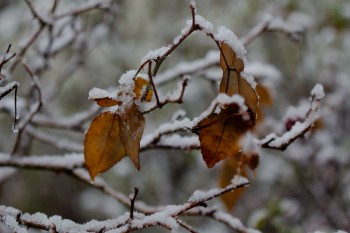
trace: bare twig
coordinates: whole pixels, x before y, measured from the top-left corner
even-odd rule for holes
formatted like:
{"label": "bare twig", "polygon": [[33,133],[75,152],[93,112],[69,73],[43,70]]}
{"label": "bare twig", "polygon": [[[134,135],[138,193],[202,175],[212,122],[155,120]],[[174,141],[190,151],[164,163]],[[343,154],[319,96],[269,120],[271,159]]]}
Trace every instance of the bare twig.
{"label": "bare twig", "polygon": [[139,191],[137,187],[134,187],[133,189],[133,193],[134,194],[130,195],[129,199],[130,197],[130,216],[129,218],[131,222],[134,218],[134,210],[136,198]]}
{"label": "bare twig", "polygon": [[[6,51],[6,52],[3,56],[3,58],[0,64],[0,81],[3,76],[1,73],[2,67],[13,58],[16,56],[16,53],[12,53],[12,54],[9,53],[11,48],[11,44],[10,43]],[[7,57],[6,55],[8,54],[9,56]]]}

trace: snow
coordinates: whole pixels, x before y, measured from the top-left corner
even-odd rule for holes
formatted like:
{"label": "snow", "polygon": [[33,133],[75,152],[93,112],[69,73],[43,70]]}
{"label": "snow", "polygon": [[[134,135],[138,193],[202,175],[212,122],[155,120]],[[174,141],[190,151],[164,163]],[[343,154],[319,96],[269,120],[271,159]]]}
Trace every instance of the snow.
{"label": "snow", "polygon": [[289,106],[287,109],[285,116],[283,118],[283,122],[287,122],[288,120],[292,120],[296,121],[304,119],[307,114],[309,110],[309,103],[305,102],[301,102],[299,106],[297,107],[293,106]]}
{"label": "snow", "polygon": [[145,136],[141,139],[140,146],[142,148],[146,147],[148,145],[155,139],[160,137],[160,135],[170,133],[180,129],[186,129],[186,128],[190,129],[193,125],[193,124],[189,118],[185,118],[180,120],[169,123],[166,123],[159,126],[157,130],[156,130],[151,134],[149,134]]}
{"label": "snow", "polygon": [[181,136],[177,134],[173,134],[175,135],[167,136],[163,136],[159,142],[158,141],[157,145],[162,146],[169,146],[179,148],[186,149],[190,147],[199,147],[200,144],[198,136],[194,135],[195,136]]}
{"label": "snow", "polygon": [[216,98],[217,103],[221,106],[223,106],[232,104],[236,103],[235,104],[239,105],[240,111],[247,111],[247,107],[244,103],[245,101],[243,97],[237,94],[230,96],[224,93],[219,93],[217,97]]}
{"label": "snow", "polygon": [[186,111],[182,109],[180,109],[176,110],[172,115],[172,118],[171,118],[173,122],[179,120],[179,119],[183,119],[186,115]]}
{"label": "snow", "polygon": [[63,155],[62,156],[58,155],[52,155],[34,156],[20,157],[20,158],[9,156],[11,155],[0,153],[0,164],[4,165],[9,164],[16,164],[19,166],[41,166],[45,167],[46,166],[53,167],[57,169],[72,169],[76,167],[81,166],[84,164],[84,158],[83,154],[75,153]]}
{"label": "snow", "polygon": [[249,133],[246,133],[242,140],[243,150],[244,152],[248,153],[259,152],[260,148],[259,143],[258,145],[258,140],[255,138],[251,132],[247,132]]}
{"label": "snow", "polygon": [[191,0],[190,3],[190,7],[194,9],[196,13],[197,8],[196,10],[196,4],[195,0]]}
{"label": "snow", "polygon": [[19,86],[19,83],[15,81],[13,81],[7,84],[3,87],[0,87],[0,101],[4,96],[4,95],[12,89],[16,87],[17,86]]}
{"label": "snow", "polygon": [[211,189],[207,191],[196,190],[191,196],[188,200],[190,202],[205,202],[213,198],[222,193],[226,190],[233,189],[235,189],[235,187],[245,184],[248,184],[249,182],[245,177],[239,176],[235,176],[232,180],[230,185],[223,189],[215,188]]}
{"label": "snow", "polygon": [[249,180],[248,179],[244,177],[239,175],[236,175],[232,178],[231,183],[232,184],[236,186],[243,185],[241,184],[249,183]]}
{"label": "snow", "polygon": [[325,97],[322,85],[316,84],[312,90],[310,94],[316,98],[311,98],[311,106],[307,114],[306,119],[302,122],[297,121],[292,127],[289,131],[285,132],[282,136],[279,137],[274,134],[270,134],[263,139],[258,142],[262,144],[272,141],[268,145],[272,147],[278,148],[284,145],[286,145],[292,140],[305,133],[304,131],[312,127],[320,116],[320,100]]}
{"label": "snow", "polygon": [[52,224],[54,224],[57,232],[80,232],[78,233],[86,232],[81,229],[81,225],[74,222],[70,220],[66,219],[62,219],[62,217],[56,215],[49,218],[49,222]]}
{"label": "snow", "polygon": [[219,27],[217,32],[214,36],[219,42],[223,42],[230,46],[230,47],[235,53],[237,57],[243,60],[244,64],[246,63],[246,57],[245,55],[247,52],[244,46],[241,42],[233,32],[227,28],[223,26],[222,26],[220,27]]}
{"label": "snow", "polygon": [[89,92],[88,99],[93,100],[101,99],[106,98],[116,99],[117,97],[116,92],[110,92],[104,89],[102,89],[94,87]]}
{"label": "snow", "polygon": [[203,31],[208,34],[214,34],[213,25],[212,23],[201,16],[196,14],[195,18],[195,22],[201,29]]}
{"label": "snow", "polygon": [[322,85],[320,84],[316,84],[314,88],[312,89],[311,94],[313,96],[318,100],[320,100],[324,98],[325,96],[324,89]]}
{"label": "snow", "polygon": [[214,215],[215,218],[223,221],[228,224],[231,228],[239,230],[245,233],[246,229],[242,223],[239,219],[234,217],[230,214],[223,212],[216,212]]}
{"label": "snow", "polygon": [[274,66],[269,64],[263,63],[256,61],[254,62],[250,62],[245,66],[244,71],[245,72],[254,76],[255,77],[263,77],[270,78],[274,81],[276,81],[280,80],[282,76],[280,71]]}
{"label": "snow", "polygon": [[47,216],[48,215],[46,215],[42,213],[38,212],[31,215],[27,213],[23,214],[22,217],[23,220],[34,223],[38,225],[44,225],[48,227],[50,226],[50,222]]}
{"label": "snow", "polygon": [[257,84],[253,76],[250,74],[243,72],[240,73],[243,78],[247,81],[250,86],[254,89],[256,88]]}
{"label": "snow", "polygon": [[156,60],[163,56],[166,52],[170,49],[171,45],[167,45],[157,49],[149,51],[141,60],[141,62],[142,64],[146,62],[147,61]]}
{"label": "snow", "polygon": [[215,188],[211,189],[207,191],[204,191],[196,190],[188,200],[190,202],[204,202],[208,200],[208,199],[217,195],[220,193],[221,189]]}

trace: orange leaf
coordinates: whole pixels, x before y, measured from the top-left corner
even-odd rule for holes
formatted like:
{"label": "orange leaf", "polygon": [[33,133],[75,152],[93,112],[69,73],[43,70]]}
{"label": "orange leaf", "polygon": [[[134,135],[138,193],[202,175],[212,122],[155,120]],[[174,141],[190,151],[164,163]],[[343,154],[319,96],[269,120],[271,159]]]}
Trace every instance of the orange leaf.
{"label": "orange leaf", "polygon": [[126,110],[126,113],[119,118],[119,123],[121,128],[120,131],[120,137],[126,151],[126,153],[134,163],[135,166],[139,171],[140,167],[139,157],[140,141],[144,130],[145,124],[145,119],[142,113],[138,109],[134,103],[131,108]]}
{"label": "orange leaf", "polygon": [[121,104],[116,100],[108,97],[104,97],[106,98],[96,99],[94,99],[99,106],[104,107],[109,107]]}
{"label": "orange leaf", "polygon": [[[152,97],[152,93],[153,93],[151,88],[148,88],[148,86],[149,82],[146,80],[140,77],[137,77],[135,80],[134,88],[133,90],[135,94],[135,99],[140,99],[140,97],[142,101],[150,102]],[[144,87],[145,86],[146,86],[146,90],[144,93],[141,93],[141,92]],[[142,94],[142,96],[140,95]]]}
{"label": "orange leaf", "polygon": [[247,130],[253,126],[253,122],[243,120],[241,114],[238,113],[238,107],[229,106],[229,108],[221,110],[220,114],[213,114],[208,117],[199,123],[197,128],[200,142],[201,146],[201,150],[203,158],[209,168],[214,166],[218,162],[222,160],[237,154],[240,149],[239,139]]}
{"label": "orange leaf", "polygon": [[[222,166],[220,175],[219,182],[220,187],[224,188],[225,187],[231,183],[231,181],[235,175],[240,175],[246,177],[247,177],[246,172],[244,168],[240,163],[241,163],[241,154],[237,154],[226,160],[225,161]],[[239,198],[246,189],[245,187],[232,191],[221,196],[221,198],[228,210],[232,210]]]}
{"label": "orange leaf", "polygon": [[107,170],[124,157],[126,153],[125,152],[124,146],[120,138],[120,132],[119,115],[108,112],[104,112],[97,116],[92,122],[86,134],[84,145],[84,149],[85,163],[88,170],[92,179],[98,174]]}

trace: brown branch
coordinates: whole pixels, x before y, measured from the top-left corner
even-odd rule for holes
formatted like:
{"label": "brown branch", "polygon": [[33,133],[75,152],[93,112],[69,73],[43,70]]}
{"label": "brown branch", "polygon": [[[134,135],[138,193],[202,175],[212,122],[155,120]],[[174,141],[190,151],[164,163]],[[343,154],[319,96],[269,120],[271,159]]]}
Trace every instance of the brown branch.
{"label": "brown branch", "polygon": [[137,187],[134,187],[133,190],[133,194],[129,197],[130,199],[130,216],[129,218],[131,222],[134,218],[134,210],[136,198],[138,194],[139,191]]}

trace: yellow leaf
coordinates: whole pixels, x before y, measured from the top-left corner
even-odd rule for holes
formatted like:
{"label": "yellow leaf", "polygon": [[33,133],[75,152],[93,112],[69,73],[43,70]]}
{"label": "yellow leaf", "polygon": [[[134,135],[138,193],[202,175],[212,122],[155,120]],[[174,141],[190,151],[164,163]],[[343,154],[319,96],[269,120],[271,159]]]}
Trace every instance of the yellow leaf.
{"label": "yellow leaf", "polygon": [[127,109],[125,115],[120,116],[119,123],[121,128],[120,131],[120,137],[125,149],[127,154],[133,162],[138,171],[140,168],[139,156],[140,142],[144,130],[145,124],[145,119],[142,113],[138,109],[135,104],[129,109]]}
{"label": "yellow leaf", "polygon": [[92,179],[98,174],[107,170],[124,157],[126,153],[122,142],[120,139],[120,132],[119,115],[109,112],[104,112],[97,116],[92,122],[86,134],[84,145],[84,149],[85,163],[88,170]]}

